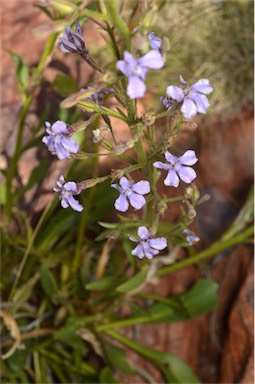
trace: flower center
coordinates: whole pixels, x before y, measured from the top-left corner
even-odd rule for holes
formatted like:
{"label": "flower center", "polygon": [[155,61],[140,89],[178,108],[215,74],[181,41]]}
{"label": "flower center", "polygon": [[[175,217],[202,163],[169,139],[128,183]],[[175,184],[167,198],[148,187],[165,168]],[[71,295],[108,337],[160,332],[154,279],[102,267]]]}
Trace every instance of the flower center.
{"label": "flower center", "polygon": [[141,66],[138,64],[136,64],[132,72],[132,74],[139,75],[137,76],[142,76],[143,72]]}

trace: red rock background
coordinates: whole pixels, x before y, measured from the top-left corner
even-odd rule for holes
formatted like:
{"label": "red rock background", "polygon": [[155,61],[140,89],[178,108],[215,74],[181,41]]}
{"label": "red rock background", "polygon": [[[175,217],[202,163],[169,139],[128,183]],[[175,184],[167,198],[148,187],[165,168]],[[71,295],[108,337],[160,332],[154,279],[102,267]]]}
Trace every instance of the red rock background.
{"label": "red rock background", "polygon": [[[208,266],[207,275],[219,282],[219,306],[210,314],[188,322],[176,324],[165,324],[158,326],[142,325],[137,328],[138,341],[158,349],[174,353],[191,366],[204,383],[250,383],[254,382],[253,310],[253,248],[248,245],[239,245],[215,256]],[[197,167],[198,175],[198,185],[202,193],[209,193],[212,199],[198,207],[196,226],[202,241],[200,247],[208,245],[218,238],[231,224],[244,203],[253,182],[253,111],[247,105],[247,109],[234,115],[222,118],[218,117],[208,125],[193,131],[185,129],[175,146],[181,150],[191,145],[198,153],[200,161]],[[34,7],[31,0],[10,0],[1,3],[1,34],[2,48],[10,48],[23,56],[29,64],[36,64],[44,47],[46,38],[34,39],[38,32],[38,25],[45,29],[50,28],[47,17]],[[16,88],[15,75],[15,65],[6,52],[2,52],[0,77],[1,81],[1,131],[0,142],[1,148],[0,167],[4,169],[13,150],[21,102]],[[157,286],[153,288],[157,293],[166,296],[187,290],[202,273],[195,267],[190,267],[160,279]],[[50,99],[53,105],[59,102],[58,97],[47,92],[47,87],[42,94],[38,95],[37,103],[33,104],[29,118],[29,123],[37,121],[40,113],[40,104],[46,97]],[[30,152],[18,166],[24,181],[38,161],[35,152]],[[86,79],[90,73],[88,67],[85,71],[78,66],[72,66],[73,77]],[[142,367],[153,373],[156,381],[161,382],[158,374],[147,363]],[[167,220],[173,219],[175,214],[169,213]],[[70,58],[66,57],[64,64],[68,66]],[[59,168],[54,171],[59,175]],[[140,365],[141,360],[134,360]],[[88,38],[92,36],[88,31]],[[59,63],[55,62],[57,68]]]}

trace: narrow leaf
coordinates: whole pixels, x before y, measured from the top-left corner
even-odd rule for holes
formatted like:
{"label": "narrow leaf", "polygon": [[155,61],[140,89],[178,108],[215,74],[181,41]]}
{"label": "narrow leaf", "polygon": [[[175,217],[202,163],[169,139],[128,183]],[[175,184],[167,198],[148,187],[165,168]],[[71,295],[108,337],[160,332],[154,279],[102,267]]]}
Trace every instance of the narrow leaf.
{"label": "narrow leaf", "polygon": [[121,292],[126,293],[138,287],[146,280],[147,272],[147,267],[146,269],[144,268],[138,273],[126,282],[125,283],[120,285],[117,289],[117,291]]}
{"label": "narrow leaf", "polygon": [[217,303],[217,296],[218,284],[211,280],[204,279],[200,279],[192,288],[191,290],[184,294],[180,296],[180,299],[183,304],[188,312],[190,313],[191,317],[195,317],[205,313],[212,309],[216,307]]}
{"label": "narrow leaf", "polygon": [[120,282],[120,280],[112,277],[106,277],[100,280],[89,283],[86,285],[86,289],[91,290],[101,290],[105,291],[111,289],[112,289],[117,286]]}

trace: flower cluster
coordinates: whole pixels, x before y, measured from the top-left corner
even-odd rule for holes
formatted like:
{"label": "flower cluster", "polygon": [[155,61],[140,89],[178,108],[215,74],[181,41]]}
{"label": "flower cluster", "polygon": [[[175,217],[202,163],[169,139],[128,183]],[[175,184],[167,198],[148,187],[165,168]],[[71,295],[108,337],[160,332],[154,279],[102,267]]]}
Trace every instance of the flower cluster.
{"label": "flower cluster", "polygon": [[150,32],[148,35],[150,45],[152,49],[157,51],[161,53],[162,39],[157,36],[156,36],[154,32]]}
{"label": "flower cluster", "polygon": [[152,238],[152,236],[148,230],[145,226],[140,226],[137,233],[139,237],[139,239],[137,239],[131,236],[130,239],[131,241],[140,243],[136,246],[136,247],[132,252],[133,255],[136,256],[141,259],[145,256],[149,259],[151,259],[156,255],[162,250],[164,250],[167,246],[167,240],[164,238]]}
{"label": "flower cluster", "polygon": [[67,28],[64,30],[63,37],[59,39],[58,44],[61,51],[65,53],[74,53],[79,55],[95,70],[100,72],[102,71],[100,67],[91,57],[87,48],[86,47],[82,34],[80,25],[77,21],[76,26],[76,31],[74,32],[71,28]]}
{"label": "flower cluster", "polygon": [[[114,93],[114,89],[112,88],[101,88],[100,90],[94,93],[90,96],[89,95],[88,99],[94,102],[100,104],[98,105],[103,105],[104,101],[103,102],[103,97],[108,94],[112,94]],[[88,87],[88,90],[91,91],[92,89],[92,87]]]}
{"label": "flower cluster", "polygon": [[182,156],[178,157],[174,156],[168,151],[165,152],[165,159],[167,160],[167,164],[160,161],[155,162],[153,165],[156,168],[162,169],[168,171],[167,177],[164,181],[164,185],[168,186],[179,187],[180,179],[184,182],[188,184],[192,182],[196,177],[196,172],[190,166],[195,164],[198,160],[194,151],[192,150],[187,150]]}
{"label": "flower cluster", "polygon": [[82,56],[82,55],[86,55],[88,53],[82,34],[80,25],[77,21],[76,25],[76,29],[75,33],[71,28],[67,28],[64,30],[63,37],[59,39],[58,43],[59,45],[60,50],[65,53],[76,53]]}
{"label": "flower cluster", "polygon": [[183,233],[189,245],[192,246],[192,245],[200,240],[199,237],[189,230],[184,228]]}
{"label": "flower cluster", "polygon": [[202,79],[200,80],[190,87],[188,85],[181,75],[179,80],[184,84],[184,88],[177,87],[172,85],[167,87],[166,94],[167,92],[167,97],[162,97],[161,100],[163,105],[168,109],[172,108],[173,101],[177,101],[178,103],[182,103],[181,111],[186,119],[190,120],[194,116],[199,112],[200,113],[205,114],[210,105],[208,100],[205,95],[210,94],[214,89],[211,87],[208,79]]}
{"label": "flower cluster", "polygon": [[116,184],[112,184],[111,186],[116,189],[120,192],[120,196],[115,202],[115,208],[120,211],[124,212],[128,210],[128,200],[132,207],[138,210],[142,208],[146,203],[146,201],[143,195],[150,193],[150,185],[148,181],[142,180],[136,183],[130,183],[126,177],[122,177],[119,182],[120,186]]}
{"label": "flower cluster", "polygon": [[57,121],[52,125],[48,122],[45,123],[46,128],[46,132],[47,132],[49,136],[44,136],[42,139],[43,143],[45,143],[52,155],[56,155],[60,160],[70,158],[70,154],[75,154],[79,151],[79,146],[74,140],[69,138],[73,133],[69,131],[65,122],[61,121]]}
{"label": "flower cluster", "polygon": [[[165,41],[151,32],[147,35],[151,50],[142,56],[133,56],[129,51],[124,51],[122,60],[117,61],[116,67],[128,80],[126,94],[131,99],[136,99],[144,96],[146,89],[145,80],[149,69],[159,70],[164,64],[164,53]],[[161,103],[168,112],[174,107],[179,108],[184,117],[189,120],[198,113],[206,113],[210,103],[206,96],[213,91],[208,79],[201,79],[191,86],[180,76],[182,87],[171,85],[166,88],[166,96],[161,96]],[[114,205],[117,211],[125,212],[129,209],[129,205],[137,211],[146,206],[147,201],[151,201],[155,204],[153,199],[155,195],[155,172],[144,172],[148,175],[154,175],[148,180],[133,181],[130,175],[130,171],[120,170],[119,182],[110,185],[119,192],[119,197],[115,200]],[[167,186],[177,188],[181,181],[187,184],[191,184],[197,175],[192,166],[196,164],[198,159],[194,150],[189,149],[178,157],[168,150],[164,152],[165,161],[153,161],[153,167],[168,172],[163,182]],[[51,153],[61,160],[81,156],[82,152],[78,154],[79,146],[71,137],[76,128],[69,127],[64,121],[57,121],[53,124],[45,122],[47,135],[42,138]],[[146,258],[151,259],[161,251],[167,248],[167,239],[163,237],[154,237],[158,223],[157,219],[152,229],[140,225],[137,232],[138,238],[130,236],[131,241],[138,243],[131,253],[140,259]],[[78,183],[72,181],[66,182],[62,174],[56,182],[57,186],[53,190],[58,193],[63,208],[69,207],[78,212],[82,212],[83,206],[73,197],[79,195],[85,188],[95,186],[99,179]],[[74,31],[70,28],[66,28],[63,35],[59,40],[59,46],[62,52],[78,54],[96,70],[101,72],[101,69],[90,57],[82,35],[80,24],[76,22],[76,30]],[[114,145],[109,140],[103,147],[110,151],[116,144],[109,115],[114,117],[117,113],[107,115],[108,109],[103,106],[105,95],[114,93],[118,101],[118,88],[102,88],[87,98],[96,103],[102,117],[113,137]],[[191,231],[184,229],[182,233],[190,246],[200,239]],[[100,133],[105,127],[97,127],[93,130],[94,142],[104,143]],[[135,146],[135,140],[140,139],[138,133],[132,137]],[[134,164],[130,168],[135,169],[139,168],[139,164]],[[122,116],[126,117],[119,108],[118,110]],[[139,119],[135,115],[134,120]],[[107,177],[101,177],[104,181]],[[91,91],[91,87],[86,88]]]}
{"label": "flower cluster", "polygon": [[61,201],[61,206],[64,208],[70,207],[76,211],[80,212],[83,210],[83,206],[76,200],[74,199],[73,195],[78,195],[81,191],[78,187],[78,185],[73,181],[69,182],[65,182],[64,176],[62,175],[61,175],[56,183],[58,185],[53,190],[58,193]]}
{"label": "flower cluster", "polygon": [[163,67],[164,63],[163,57],[158,50],[153,49],[143,56],[137,59],[132,56],[129,52],[125,51],[124,54],[124,60],[117,61],[117,67],[128,79],[127,95],[132,99],[140,98],[144,96],[146,90],[146,86],[144,82],[147,74],[148,69],[159,69]]}

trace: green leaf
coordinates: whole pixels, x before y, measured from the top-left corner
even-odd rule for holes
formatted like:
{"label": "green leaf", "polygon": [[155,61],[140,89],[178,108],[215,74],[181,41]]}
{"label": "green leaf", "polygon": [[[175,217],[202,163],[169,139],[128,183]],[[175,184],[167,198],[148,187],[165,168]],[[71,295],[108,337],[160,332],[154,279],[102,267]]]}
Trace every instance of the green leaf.
{"label": "green leaf", "polygon": [[189,291],[182,294],[171,297],[168,301],[164,300],[164,303],[160,302],[150,307],[149,311],[151,315],[151,319],[150,323],[173,322],[178,321],[182,321],[190,319],[206,313],[216,307],[217,303],[217,296],[218,284],[214,281],[203,279],[199,279],[195,284]]}
{"label": "green leaf", "polygon": [[76,93],[72,94],[65,99],[61,101],[60,106],[63,108],[70,108],[74,106],[82,100],[85,102],[85,100],[89,101],[88,102],[88,104],[91,108],[91,110],[89,111],[93,112],[95,103],[87,99],[95,92],[93,91],[84,90]]}
{"label": "green leaf", "polygon": [[24,367],[26,363],[26,361],[30,353],[29,347],[28,349],[27,346],[23,349],[16,349],[16,351],[8,358],[7,362],[9,366],[9,367],[12,371],[17,372],[21,371]]}
{"label": "green leaf", "polygon": [[108,229],[115,229],[117,228],[119,224],[113,223],[101,222],[97,223],[101,225],[99,226],[101,226]]}
{"label": "green leaf", "polygon": [[96,237],[95,241],[101,241],[106,239],[112,236],[114,236],[114,235],[116,232],[116,230],[109,230],[111,229],[103,231]]}
{"label": "green leaf", "polygon": [[100,20],[109,21],[109,18],[107,14],[103,14],[95,11],[93,10],[85,9],[81,11],[80,15],[81,17],[84,16],[89,18],[93,18],[97,20]]}
{"label": "green leaf", "polygon": [[97,317],[93,316],[71,316],[73,317],[69,317],[64,326],[60,329],[54,332],[53,337],[56,340],[68,341],[71,338],[75,336],[77,330],[95,321]]}
{"label": "green leaf", "polygon": [[12,304],[16,309],[24,303],[31,297],[33,290],[35,284],[39,278],[39,274],[37,273],[35,273],[33,277],[30,279],[23,285],[19,288],[17,288],[13,297]]}
{"label": "green leaf", "polygon": [[43,289],[46,295],[51,298],[55,295],[58,289],[57,284],[53,275],[43,264],[40,269],[40,278]]}
{"label": "green leaf", "polygon": [[108,383],[117,383],[121,384],[122,383],[116,380],[115,380],[112,374],[112,370],[108,367],[104,367],[100,372],[99,377],[99,382],[103,384]]}
{"label": "green leaf", "polygon": [[6,201],[6,185],[2,183],[0,183],[0,205],[5,205]]}
{"label": "green leaf", "polygon": [[218,284],[211,280],[203,279],[199,279],[196,283],[191,290],[184,294],[180,295],[180,299],[187,311],[191,317],[195,317],[203,314],[211,310],[217,306],[217,296]]}
{"label": "green leaf", "polygon": [[147,272],[147,268],[144,268],[138,273],[126,282],[125,283],[120,285],[117,289],[117,291],[121,292],[126,293],[138,287],[146,280]]}
{"label": "green leaf", "polygon": [[77,8],[74,3],[70,0],[51,0],[51,3],[50,3],[53,8],[61,13],[61,14],[66,15],[67,15],[76,11],[77,9]]}
{"label": "green leaf", "polygon": [[100,280],[88,283],[85,287],[89,290],[108,290],[112,289],[117,286],[120,282],[120,280],[113,277],[106,277]]}
{"label": "green leaf", "polygon": [[117,340],[143,357],[147,359],[153,363],[162,373],[168,383],[179,384],[185,384],[190,383],[194,384],[198,384],[201,382],[199,380],[190,368],[175,356],[174,355],[156,350],[144,345],[142,345],[128,338],[121,334],[117,333],[113,331],[106,331],[105,333],[110,337]]}
{"label": "green leaf", "polygon": [[66,232],[76,228],[76,224],[79,219],[78,215],[73,212],[74,211],[68,210],[62,210],[57,211],[51,218],[49,223],[48,221],[45,228],[41,230],[39,235],[36,239],[36,247],[38,251],[43,251],[44,253],[52,249],[52,248],[56,242],[63,238],[63,236]]}
{"label": "green leaf", "polygon": [[96,187],[92,209],[93,214],[89,215],[88,220],[88,225],[92,225],[103,219],[108,213],[112,211],[114,200],[116,196],[116,191],[112,188],[110,186],[110,181],[105,181],[104,183],[100,184]]}
{"label": "green leaf", "polygon": [[170,382],[174,383],[187,384],[185,383],[194,384],[198,384],[201,382],[193,372],[189,366],[184,363],[178,358],[175,356],[171,354],[164,353],[164,362],[167,366],[168,372],[168,377],[171,381]]}
{"label": "green leaf", "polygon": [[109,343],[104,340],[103,343],[104,350],[109,361],[112,366],[117,369],[126,374],[131,375],[135,373],[135,371],[129,364],[125,354],[125,351],[121,348]]}
{"label": "green leaf", "polygon": [[20,93],[24,93],[28,85],[29,75],[29,68],[25,63],[22,57],[18,54],[17,53],[10,50],[7,50],[8,52],[16,62],[16,75],[20,89]]}
{"label": "green leaf", "polygon": [[60,95],[67,96],[73,93],[79,92],[79,88],[75,81],[72,78],[72,77],[63,73],[58,73],[54,79],[52,83],[53,88],[56,92],[60,94]]}
{"label": "green leaf", "polygon": [[176,305],[178,306],[172,306],[170,303],[169,305],[162,303],[158,303],[149,308],[149,312],[151,316],[148,320],[149,320],[150,323],[164,323],[181,321],[186,320],[190,318],[188,314],[184,312],[182,305],[178,304]]}
{"label": "green leaf", "polygon": [[132,254],[131,251],[132,253],[133,246],[129,240],[125,238],[122,238],[122,245],[127,256],[129,260],[129,261],[133,268],[135,267],[135,258]]}

